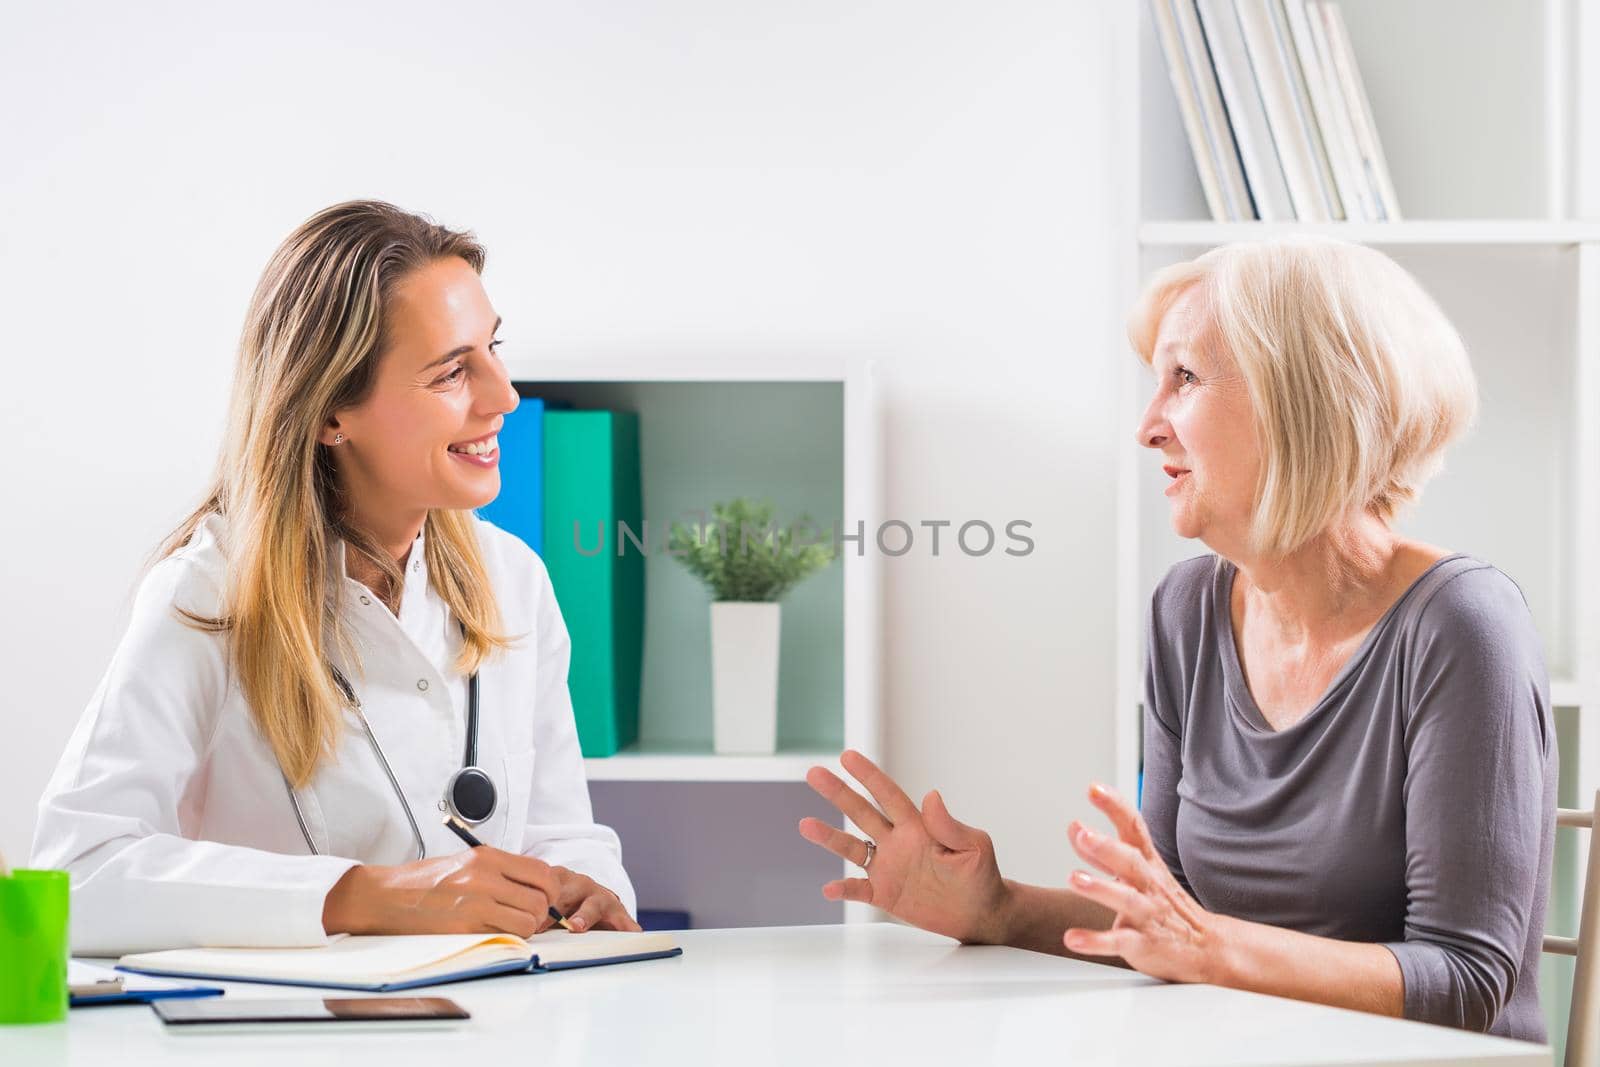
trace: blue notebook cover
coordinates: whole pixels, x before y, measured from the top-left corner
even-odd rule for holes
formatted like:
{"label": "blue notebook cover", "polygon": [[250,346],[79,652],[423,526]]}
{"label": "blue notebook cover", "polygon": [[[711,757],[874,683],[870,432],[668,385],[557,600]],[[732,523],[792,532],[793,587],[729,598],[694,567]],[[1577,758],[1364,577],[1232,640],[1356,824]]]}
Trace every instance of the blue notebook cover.
{"label": "blue notebook cover", "polygon": [[163,990],[127,990],[117,993],[86,995],[70,995],[69,1006],[73,1008],[128,1003],[147,1003],[158,1000],[175,999],[189,999],[223,995],[225,991],[219,987],[209,986],[186,986],[186,987]]}
{"label": "blue notebook cover", "polygon": [[498,437],[500,458],[501,490],[497,498],[477,511],[482,518],[522,539],[536,553],[543,555],[544,496],[543,473],[543,425],[546,402],[541,398],[523,397],[515,411],[506,415]]}

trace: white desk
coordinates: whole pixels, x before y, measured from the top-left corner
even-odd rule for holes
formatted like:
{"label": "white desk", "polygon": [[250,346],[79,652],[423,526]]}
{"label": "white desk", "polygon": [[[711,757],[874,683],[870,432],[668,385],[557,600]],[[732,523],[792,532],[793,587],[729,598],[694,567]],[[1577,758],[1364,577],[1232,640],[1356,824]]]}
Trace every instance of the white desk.
{"label": "white desk", "polygon": [[[1432,1064],[1550,1065],[1546,1047],[1212,987],[1163,984],[1124,970],[1005,948],[961,947],[946,939],[891,924],[683,932],[683,957],[561,974],[503,977],[423,990],[455,999],[475,1016],[458,1029],[435,1032],[173,1036],[144,1005],[77,1009],[65,1025],[0,1028],[0,1064],[52,1067],[118,1067],[162,1061],[271,1067],[402,1067],[546,1067],[557,1064],[725,1064],[864,1065],[1069,1063],[1075,1065]],[[234,983],[228,997],[320,995],[317,991]]]}

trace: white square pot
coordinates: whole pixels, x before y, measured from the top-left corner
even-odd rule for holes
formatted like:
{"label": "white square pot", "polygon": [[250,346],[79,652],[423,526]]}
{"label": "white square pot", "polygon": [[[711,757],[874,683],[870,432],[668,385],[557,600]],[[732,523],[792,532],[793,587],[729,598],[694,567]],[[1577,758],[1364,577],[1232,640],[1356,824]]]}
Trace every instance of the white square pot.
{"label": "white square pot", "polygon": [[781,605],[775,602],[714,602],[711,606],[714,750],[718,754],[773,754],[776,750],[777,689]]}

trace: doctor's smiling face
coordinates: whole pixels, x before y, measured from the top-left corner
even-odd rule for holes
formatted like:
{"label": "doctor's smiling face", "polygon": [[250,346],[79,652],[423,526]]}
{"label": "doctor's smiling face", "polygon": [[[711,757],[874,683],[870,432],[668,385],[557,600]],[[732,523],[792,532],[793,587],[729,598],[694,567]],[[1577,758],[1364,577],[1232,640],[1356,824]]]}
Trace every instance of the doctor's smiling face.
{"label": "doctor's smiling face", "polygon": [[1180,537],[1201,539],[1216,552],[1232,559],[1247,544],[1256,503],[1261,454],[1248,387],[1234,360],[1209,335],[1204,289],[1198,283],[1180,295],[1162,316],[1151,360],[1156,389],[1137,429],[1139,444],[1161,453],[1173,529]]}
{"label": "doctor's smiling face", "polygon": [[384,543],[397,546],[407,544],[430,509],[474,509],[493,501],[500,488],[496,434],[519,400],[496,350],[499,321],[476,272],[465,260],[450,255],[416,269],[401,280],[385,310],[386,345],[379,355],[369,392],[356,405],[335,411],[319,433],[319,441],[329,447],[341,490],[354,519]]}

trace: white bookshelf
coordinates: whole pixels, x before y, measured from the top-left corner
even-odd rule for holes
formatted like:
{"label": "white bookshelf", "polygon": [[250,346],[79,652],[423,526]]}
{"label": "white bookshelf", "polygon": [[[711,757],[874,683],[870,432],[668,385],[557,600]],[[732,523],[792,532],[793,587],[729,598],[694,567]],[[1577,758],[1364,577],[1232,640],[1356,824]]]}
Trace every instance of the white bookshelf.
{"label": "white bookshelf", "polygon": [[[1123,317],[1149,273],[1220,244],[1296,232],[1328,234],[1382,248],[1419,278],[1461,330],[1480,380],[1481,418],[1401,526],[1430,541],[1487,558],[1519,581],[1546,645],[1561,751],[1561,804],[1586,806],[1600,782],[1600,383],[1600,70],[1576,57],[1600,54],[1600,0],[1553,0],[1512,4],[1489,0],[1343,0],[1342,6],[1406,221],[1374,224],[1217,223],[1208,216],[1146,0],[1118,8],[1116,115],[1120,299],[1110,328],[1113,356],[1125,363],[1120,407],[1130,431],[1119,463],[1116,752],[1118,785],[1132,795],[1139,771],[1145,611],[1155,585],[1170,564],[1207,550],[1171,534],[1156,467],[1132,440],[1131,429],[1148,398],[1149,374],[1128,350]],[[1549,926],[1575,933],[1577,892],[1588,838],[1560,831]],[[1541,987],[1554,1044],[1561,1045],[1570,993],[1570,961],[1546,958]]]}
{"label": "white bookshelf", "polygon": [[[653,548],[645,561],[645,650],[639,740],[614,756],[584,760],[597,818],[617,828],[642,907],[685,908],[696,926],[869,919],[870,909],[821,901],[821,880],[839,876],[840,864],[797,835],[799,817],[831,814],[803,783],[809,766],[838,768],[837,757],[845,746],[882,757],[879,687],[879,567],[870,539],[879,521],[879,429],[871,363],[828,358],[760,361],[642,354],[588,358],[551,358],[507,345],[502,351],[511,377],[523,391],[583,407],[636,411],[639,416],[643,513],[656,543],[663,524],[737,495],[774,501],[780,523],[806,512],[824,529],[838,519],[851,534],[860,519],[868,531],[862,555],[845,543],[838,562],[802,583],[784,600],[779,695],[779,749],[772,755],[717,755],[711,745],[709,595],[678,561]],[[758,912],[749,899],[756,884],[768,886]]]}
{"label": "white bookshelf", "polygon": [[1378,246],[1412,245],[1433,246],[1513,245],[1530,246],[1572,246],[1600,241],[1600,222],[1533,220],[1474,219],[1470,220],[1412,220],[1389,223],[1286,223],[1187,221],[1148,221],[1140,224],[1138,233],[1140,246],[1145,249],[1204,247],[1244,240],[1263,239],[1290,233],[1322,234]]}
{"label": "white bookshelf", "polygon": [[700,744],[655,742],[632,746],[611,757],[584,760],[589,781],[695,782],[802,782],[808,769],[818,764],[839,772],[837,748],[783,749],[773,755],[718,755],[707,753]]}

